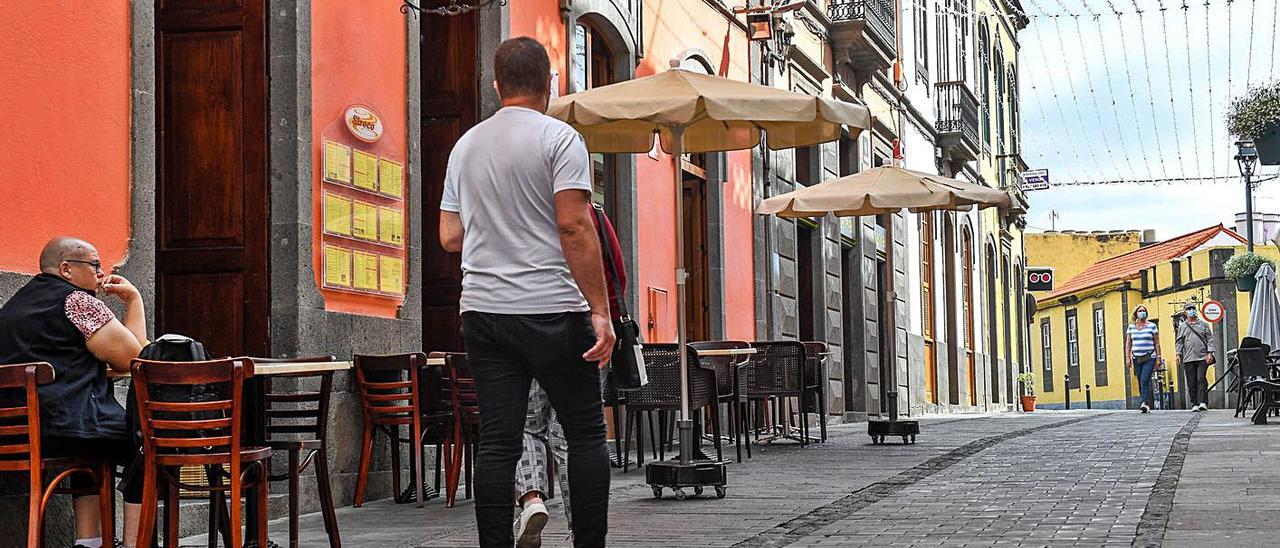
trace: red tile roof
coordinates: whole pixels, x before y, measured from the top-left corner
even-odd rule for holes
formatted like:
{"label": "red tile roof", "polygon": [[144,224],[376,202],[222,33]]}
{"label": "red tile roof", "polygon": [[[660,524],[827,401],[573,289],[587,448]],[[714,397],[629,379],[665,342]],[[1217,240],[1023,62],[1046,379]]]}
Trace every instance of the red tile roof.
{"label": "red tile roof", "polygon": [[1102,260],[1095,263],[1053,291],[1039,297],[1040,301],[1055,299],[1081,290],[1091,288],[1108,283],[1137,278],[1143,270],[1165,261],[1180,257],[1194,250],[1220,234],[1225,234],[1243,243],[1245,239],[1235,232],[1220,224],[1161,242],[1145,246],[1133,251]]}

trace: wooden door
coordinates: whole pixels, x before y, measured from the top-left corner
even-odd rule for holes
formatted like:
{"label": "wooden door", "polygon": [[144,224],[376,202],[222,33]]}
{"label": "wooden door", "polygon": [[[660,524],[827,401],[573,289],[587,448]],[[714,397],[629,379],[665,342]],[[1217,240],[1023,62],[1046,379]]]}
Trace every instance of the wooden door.
{"label": "wooden door", "polygon": [[710,340],[710,333],[708,241],[705,154],[695,154],[683,163],[683,192],[682,198],[684,230],[684,257],[685,267],[689,274],[686,287],[686,311],[687,326],[686,333],[689,341]]}
{"label": "wooden door", "polygon": [[924,341],[925,375],[925,398],[930,403],[938,403],[936,376],[937,372],[937,360],[935,342],[935,313],[933,287],[934,274],[933,231],[932,213],[922,213],[921,218],[921,288],[922,310],[922,333]]}
{"label": "wooden door", "polygon": [[478,27],[477,13],[450,17],[426,16],[422,17],[421,62],[423,205],[422,209],[423,257],[423,348],[429,350],[463,350],[460,334],[459,302],[462,277],[459,254],[445,252],[439,242],[439,206],[449,154],[462,134],[478,122],[479,105],[479,76],[477,71]]}
{"label": "wooden door", "polygon": [[268,209],[266,97],[267,91],[264,1],[157,0],[155,17],[157,97],[156,270],[156,332],[182,333],[201,341],[212,355],[265,355],[269,353]]}

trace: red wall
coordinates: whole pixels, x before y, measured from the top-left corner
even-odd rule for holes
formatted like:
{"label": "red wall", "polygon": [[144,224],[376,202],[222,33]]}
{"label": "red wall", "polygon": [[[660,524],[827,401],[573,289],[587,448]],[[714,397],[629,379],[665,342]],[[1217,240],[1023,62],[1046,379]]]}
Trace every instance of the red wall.
{"label": "red wall", "polygon": [[[676,247],[674,210],[675,198],[670,158],[660,152],[657,161],[646,155],[636,155],[637,170],[639,226],[645,228],[637,235],[638,267],[631,277],[637,289],[639,313],[643,325],[650,315],[649,288],[666,290],[665,313],[656,319],[657,328],[652,339],[659,341],[674,341],[676,337],[675,251]],[[748,80],[746,35],[715,10],[700,2],[679,2],[651,0],[644,5],[645,54],[637,69],[637,77],[668,69],[668,60],[692,48],[700,49],[718,69],[728,46],[730,55],[728,77]],[[724,211],[725,321],[727,338],[754,340],[754,286],[751,176],[750,151],[729,153],[727,181],[722,183],[725,198]],[[566,53],[567,41],[557,2],[553,0],[526,0],[512,6],[510,18],[510,36],[533,36],[548,48],[553,68],[560,73],[560,94],[567,91],[568,82]]]}
{"label": "red wall", "polygon": [[115,266],[125,258],[130,232],[130,12],[128,2],[49,2],[45,0],[6,0],[0,3],[0,53],[0,116],[6,128],[0,132],[0,193],[5,203],[5,214],[0,216],[0,270],[33,273],[38,271],[38,254],[48,239],[62,234],[86,238],[98,247],[104,264]]}
{"label": "red wall", "polygon": [[[340,117],[345,107],[352,103],[362,103],[372,106],[383,120],[384,134],[380,145],[391,144],[391,155],[406,159],[407,125],[407,35],[405,15],[396,10],[359,2],[317,2],[312,5],[312,66],[313,214],[313,263],[316,287],[321,287],[322,268],[320,179],[323,172],[321,131]],[[326,310],[394,317],[400,300],[322,290],[326,301]],[[416,215],[416,211],[411,207],[405,215]]]}

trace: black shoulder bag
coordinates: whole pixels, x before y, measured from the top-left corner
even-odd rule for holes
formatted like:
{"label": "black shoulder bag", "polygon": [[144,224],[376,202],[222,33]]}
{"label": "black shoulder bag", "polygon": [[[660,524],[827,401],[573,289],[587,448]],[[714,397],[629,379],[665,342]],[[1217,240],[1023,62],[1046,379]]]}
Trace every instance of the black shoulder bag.
{"label": "black shoulder bag", "polygon": [[614,268],[611,245],[604,231],[603,211],[593,204],[592,212],[596,218],[597,230],[607,279],[618,297],[619,317],[613,320],[616,342],[611,361],[610,373],[615,389],[635,389],[647,383],[647,373],[642,352],[642,340],[638,325],[628,312],[625,301],[625,297]]}

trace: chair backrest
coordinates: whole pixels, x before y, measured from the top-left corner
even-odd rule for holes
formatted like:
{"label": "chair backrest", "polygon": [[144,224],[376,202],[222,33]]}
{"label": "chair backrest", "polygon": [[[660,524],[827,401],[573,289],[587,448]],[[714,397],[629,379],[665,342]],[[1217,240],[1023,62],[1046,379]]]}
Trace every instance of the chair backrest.
{"label": "chair backrest", "polygon": [[[333,371],[318,371],[280,374],[267,377],[263,382],[265,401],[265,428],[267,441],[277,441],[281,435],[304,435],[322,441],[326,439]],[[334,355],[291,358],[251,358],[254,364],[330,362],[338,361]],[[314,383],[314,389],[301,387],[305,383]]]}
{"label": "chair backrest", "polygon": [[[241,448],[241,415],[244,379],[252,375],[252,361],[247,358],[228,358],[216,360],[191,362],[164,362],[135,359],[132,363],[132,376],[143,439],[143,451],[152,455],[195,454],[221,454],[238,455]],[[204,396],[195,402],[190,387],[203,384]],[[239,468],[239,458],[227,458],[234,472]],[[167,394],[176,394],[178,398],[169,401]],[[164,390],[165,386],[179,388],[175,390]]]}
{"label": "chair backrest", "polygon": [[748,394],[757,396],[774,395],[799,395],[804,385],[803,379],[806,354],[803,343],[795,341],[764,341],[751,343],[758,352],[751,357],[747,386]]}
{"label": "chair backrest", "polygon": [[711,356],[703,355],[702,352],[710,350],[726,350],[747,349],[751,348],[750,343],[743,341],[727,341],[703,341],[688,343],[698,353],[697,360],[698,366],[710,370],[714,373],[717,391],[720,396],[727,396],[735,393],[733,384],[735,377],[732,369],[747,361],[747,356]]}
{"label": "chair backrest", "polygon": [[363,411],[367,419],[377,424],[411,424],[414,412],[420,412],[419,372],[426,362],[426,355],[421,352],[391,355],[354,355],[354,369]]}
{"label": "chair backrest", "polygon": [[1263,349],[1263,355],[1269,355],[1271,351],[1270,346],[1262,342],[1259,338],[1248,336],[1241,339],[1240,348],[1259,348]]}
{"label": "chair backrest", "polygon": [[821,386],[822,380],[823,364],[830,354],[829,346],[825,342],[807,341],[802,343],[804,347],[806,356],[805,369],[805,383],[806,387],[812,387]]}
{"label": "chair backrest", "polygon": [[1240,374],[1243,378],[1258,377],[1269,378],[1268,369],[1266,362],[1266,354],[1262,348],[1256,347],[1241,347],[1237,354],[1240,367]]}
{"label": "chair backrest", "polygon": [[[638,389],[626,391],[627,404],[638,409],[678,409],[681,403],[680,370],[680,348],[678,344],[666,343],[647,343],[641,347],[648,373],[648,383]],[[717,394],[715,374],[710,370],[701,367],[697,354],[692,347],[685,347],[689,370],[690,408],[698,408],[715,403]]]}
{"label": "chair backrest", "polygon": [[52,382],[55,376],[51,364],[41,362],[0,366],[0,411],[0,471],[12,471],[31,470],[34,477],[39,472],[41,455],[40,444],[40,411],[37,387]]}
{"label": "chair backrest", "polygon": [[478,416],[479,412],[478,401],[474,376],[473,376],[465,353],[448,352],[432,353],[444,358],[447,375],[443,388],[444,392],[448,395],[452,412],[457,416]]}

